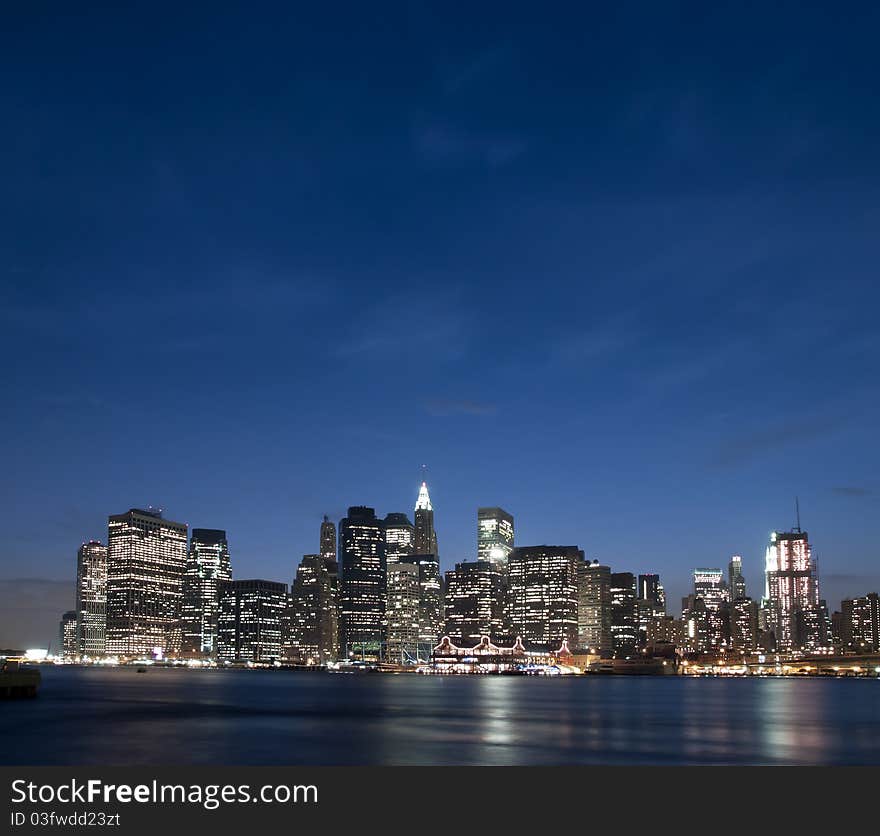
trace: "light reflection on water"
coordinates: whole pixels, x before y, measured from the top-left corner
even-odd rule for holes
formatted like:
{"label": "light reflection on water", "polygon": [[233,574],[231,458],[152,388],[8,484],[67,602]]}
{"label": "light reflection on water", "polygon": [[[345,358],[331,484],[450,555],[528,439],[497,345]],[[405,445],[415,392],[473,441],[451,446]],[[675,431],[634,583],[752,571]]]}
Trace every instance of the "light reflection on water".
{"label": "light reflection on water", "polygon": [[24,764],[158,764],[189,763],[238,764],[456,764],[721,763],[880,764],[880,681],[870,680],[784,679],[697,679],[681,677],[448,677],[337,675],[275,671],[195,671],[154,668],[139,676],[133,669],[44,668],[40,698],[0,704],[0,762]]}

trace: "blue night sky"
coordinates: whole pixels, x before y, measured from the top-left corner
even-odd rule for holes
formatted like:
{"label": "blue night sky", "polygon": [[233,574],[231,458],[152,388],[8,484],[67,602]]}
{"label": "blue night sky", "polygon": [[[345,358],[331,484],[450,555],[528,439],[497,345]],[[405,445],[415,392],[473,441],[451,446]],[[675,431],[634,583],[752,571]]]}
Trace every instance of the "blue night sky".
{"label": "blue night sky", "polygon": [[515,515],[518,544],[574,543],[619,571],[660,571],[675,612],[694,565],[721,566],[741,552],[751,593],[758,596],[767,533],[794,525],[797,494],[829,604],[880,588],[876,523],[878,506],[880,131],[875,7],[802,4],[658,4],[546,5],[352,4],[325,8],[266,4],[112,7],[20,4],[6,11],[0,44],[3,200],[0,206],[0,296],[3,386],[0,592],[19,606],[0,619],[0,642],[47,640],[61,609],[72,605],[76,548],[86,538],[106,539],[106,515],[150,503],[192,526],[227,528],[236,576],[290,580],[301,554],[316,551],[322,513],[338,520],[353,503],[412,513],[423,463],[427,465],[443,567],[475,556],[476,507],[500,504]]}

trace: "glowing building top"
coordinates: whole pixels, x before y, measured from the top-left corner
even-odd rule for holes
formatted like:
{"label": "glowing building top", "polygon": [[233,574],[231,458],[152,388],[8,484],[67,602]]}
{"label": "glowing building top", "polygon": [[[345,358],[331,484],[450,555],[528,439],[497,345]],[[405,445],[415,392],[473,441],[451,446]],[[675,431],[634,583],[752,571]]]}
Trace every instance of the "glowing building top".
{"label": "glowing building top", "polygon": [[433,511],[428,490],[427,483],[423,481],[420,488],[417,501],[415,508],[416,511],[422,510]]}

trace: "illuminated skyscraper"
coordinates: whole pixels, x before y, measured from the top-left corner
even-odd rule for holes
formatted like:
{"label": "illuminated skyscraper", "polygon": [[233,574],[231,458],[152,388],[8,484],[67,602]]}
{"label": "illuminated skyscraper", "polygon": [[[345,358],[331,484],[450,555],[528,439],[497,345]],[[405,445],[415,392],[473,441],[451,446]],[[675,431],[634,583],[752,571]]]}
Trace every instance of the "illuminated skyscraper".
{"label": "illuminated skyscraper", "polygon": [[726,646],[730,644],[730,613],[726,606],[730,600],[730,591],[724,579],[722,570],[714,568],[697,568],[693,570],[694,598],[702,600],[704,606],[692,609],[691,615],[700,619],[699,640],[703,645],[694,648],[701,651]]}
{"label": "illuminated skyscraper", "polygon": [[337,543],[336,526],[334,522],[324,515],[320,530],[320,554],[325,558],[337,561]]}
{"label": "illuminated skyscraper", "polygon": [[611,610],[611,631],[614,656],[618,658],[624,658],[635,654],[638,642],[638,626],[636,598],[636,579],[632,573],[611,573],[610,578]]}
{"label": "illuminated skyscraper", "polygon": [[427,484],[423,481],[420,488],[414,514],[415,518],[414,535],[414,552],[420,554],[433,554],[439,557],[437,538],[434,523],[434,513],[429,496]]}
{"label": "illuminated skyscraper", "polygon": [[67,611],[63,613],[59,626],[59,650],[60,654],[63,658],[72,660],[76,658],[78,654],[77,647],[77,626],[78,616],[77,611]]}
{"label": "illuminated skyscraper", "polygon": [[343,655],[348,656],[379,658],[385,637],[386,555],[382,521],[376,518],[374,509],[362,506],[349,507],[348,516],[339,523],[341,570],[341,625],[343,641]]}
{"label": "illuminated skyscraper", "polygon": [[446,572],[445,617],[445,632],[454,643],[464,646],[478,644],[482,636],[488,636],[493,640],[502,635],[504,626],[503,589],[503,572],[499,566],[489,561],[460,562],[454,569]]}
{"label": "illuminated skyscraper", "polygon": [[591,562],[580,562],[579,569],[578,647],[584,651],[598,653],[604,658],[611,658],[613,651],[611,624],[612,615],[611,606],[611,569],[595,560]]}
{"label": "illuminated skyscraper", "polygon": [[542,546],[513,548],[506,567],[508,572],[511,627],[515,635],[521,637],[525,646],[546,650],[557,650],[565,640],[574,648],[578,634],[578,565],[584,558],[583,552],[576,546]]}
{"label": "illuminated skyscraper", "polygon": [[491,561],[500,565],[506,565],[509,556],[514,547],[514,519],[512,515],[498,507],[486,507],[478,509],[477,544],[477,560],[482,561]]}
{"label": "illuminated skyscraper", "polygon": [[282,657],[282,642],[281,619],[288,605],[287,584],[257,579],[225,582],[221,584],[217,639],[217,658],[225,662],[274,662]]}
{"label": "illuminated skyscraper", "polygon": [[192,532],[187,563],[183,583],[183,597],[181,622],[182,644],[181,652],[185,655],[201,658],[213,658],[217,653],[217,623],[220,599],[220,588],[223,583],[232,580],[231,564],[226,532],[222,530],[194,528]]}
{"label": "illuminated skyscraper", "polygon": [[290,658],[306,664],[323,664],[337,659],[339,654],[339,602],[337,561],[321,554],[304,555],[297,569],[291,591],[289,635],[285,654]]}
{"label": "illuminated skyscraper", "polygon": [[821,633],[824,629],[824,618],[820,609],[818,579],[807,534],[798,528],[789,532],[772,532],[766,554],[766,584],[765,588],[767,629],[775,635],[777,649],[783,652],[820,646],[822,642]]}
{"label": "illuminated skyscraper", "polygon": [[94,658],[104,656],[106,644],[107,551],[107,547],[98,541],[90,541],[81,545],[78,552],[77,567],[76,607],[77,614],[76,631],[76,642],[77,654],[83,657]]}
{"label": "illuminated skyscraper", "polygon": [[413,563],[397,561],[388,566],[387,583],[387,632],[386,661],[402,664],[413,663],[419,661],[419,608],[420,598],[419,567]]}
{"label": "illuminated skyscraper", "polygon": [[665,591],[660,581],[660,576],[657,574],[640,574],[638,577],[638,599],[651,603],[656,609],[660,611],[658,614],[665,614],[666,608],[666,602]]}
{"label": "illuminated skyscraper", "polygon": [[386,562],[387,566],[402,561],[408,561],[414,552],[414,525],[408,518],[406,514],[400,513],[389,513],[384,520],[384,530],[386,554]]}
{"label": "illuminated skyscraper", "polygon": [[738,555],[732,556],[728,566],[728,579],[730,599],[733,602],[741,598],[747,598],[746,583],[742,571],[742,558]]}
{"label": "illuminated skyscraper", "polygon": [[438,558],[433,554],[415,554],[407,559],[418,567],[419,595],[419,641],[425,658],[429,657],[430,651],[440,639],[443,629],[443,612],[442,583]]}
{"label": "illuminated skyscraper", "polygon": [[132,509],[125,513],[109,517],[108,527],[107,613],[106,651],[109,655],[142,656],[157,652],[164,654],[176,652],[174,633],[179,635],[184,571],[187,560],[187,525],[163,519],[160,511]]}
{"label": "illuminated skyscraper", "polygon": [[876,593],[871,593],[866,596],[842,600],[839,631],[841,643],[846,650],[851,650],[857,653],[875,653],[880,651],[880,596]]}

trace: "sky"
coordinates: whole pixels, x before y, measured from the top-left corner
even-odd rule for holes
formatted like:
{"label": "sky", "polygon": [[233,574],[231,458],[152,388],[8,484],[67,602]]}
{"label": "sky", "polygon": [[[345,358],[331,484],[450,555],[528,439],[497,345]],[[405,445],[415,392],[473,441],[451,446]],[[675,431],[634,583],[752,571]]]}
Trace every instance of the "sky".
{"label": "sky", "polygon": [[107,515],[146,505],[162,507],[169,519],[228,531],[234,576],[290,581],[302,554],[316,551],[322,514],[339,520],[351,504],[411,513],[426,465],[444,570],[476,555],[476,507],[498,504],[515,515],[517,544],[576,544],[617,571],[659,572],[675,612],[695,566],[725,566],[741,553],[750,593],[759,596],[768,532],[793,527],[797,495],[829,604],[880,589],[878,518],[880,127],[876,41],[880,9],[855,4],[843,15],[827,4],[484,4],[460,9],[444,4],[213,4],[210,10],[160,4],[125,7],[85,2],[69,8],[22,4],[6,12],[1,40],[0,367],[0,646],[47,643],[73,598],[77,546],[86,539],[106,539]]}

